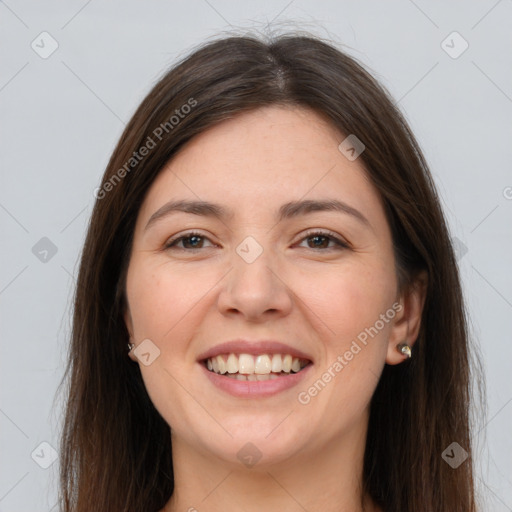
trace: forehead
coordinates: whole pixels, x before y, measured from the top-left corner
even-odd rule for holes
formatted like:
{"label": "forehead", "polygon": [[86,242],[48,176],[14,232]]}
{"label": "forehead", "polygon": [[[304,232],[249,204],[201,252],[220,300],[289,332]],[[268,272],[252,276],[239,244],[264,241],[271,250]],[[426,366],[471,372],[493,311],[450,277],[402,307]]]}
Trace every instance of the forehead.
{"label": "forehead", "polygon": [[360,208],[378,208],[380,201],[379,194],[370,182],[360,159],[350,161],[339,151],[338,146],[345,136],[318,114],[310,109],[294,107],[271,106],[240,114],[231,119],[221,122],[190,140],[161,171],[150,188],[140,212],[141,217],[149,217],[154,209],[173,199],[192,199],[227,204],[231,210],[253,214],[275,209],[290,200],[327,198],[344,200]]}

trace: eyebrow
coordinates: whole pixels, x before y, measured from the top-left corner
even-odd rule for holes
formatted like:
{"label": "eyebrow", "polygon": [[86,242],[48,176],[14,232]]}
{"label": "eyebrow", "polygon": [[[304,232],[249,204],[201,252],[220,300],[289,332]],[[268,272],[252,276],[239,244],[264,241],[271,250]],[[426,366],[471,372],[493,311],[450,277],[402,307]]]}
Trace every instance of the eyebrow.
{"label": "eyebrow", "polygon": [[[338,200],[330,199],[328,200],[307,200],[293,201],[283,204],[279,209],[276,215],[278,222],[314,212],[325,211],[333,211],[347,214],[358,220],[369,227],[372,227],[367,218],[358,210],[344,202]],[[216,218],[220,220],[226,220],[233,217],[233,211],[218,204],[205,201],[191,200],[174,200],[165,204],[154,213],[152,215],[145,226],[144,231],[157,222],[157,221],[174,213],[181,212],[202,216]]]}

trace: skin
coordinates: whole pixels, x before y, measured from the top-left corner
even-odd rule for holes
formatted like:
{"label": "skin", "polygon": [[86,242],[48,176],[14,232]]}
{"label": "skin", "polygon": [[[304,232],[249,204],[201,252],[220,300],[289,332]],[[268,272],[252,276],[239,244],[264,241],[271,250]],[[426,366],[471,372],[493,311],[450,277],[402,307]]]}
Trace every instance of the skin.
{"label": "skin", "polygon": [[[378,193],[368,179],[360,158],[350,162],[337,148],[345,137],[310,109],[273,106],[243,114],[219,124],[191,140],[159,174],[149,190],[138,214],[126,285],[128,308],[124,317],[133,344],[149,338],[160,350],[160,355],[147,367],[131,351],[130,358],[139,365],[151,401],[172,429],[175,492],[162,511],[301,511],[379,511],[368,496],[362,508],[360,489],[370,401],[385,364],[400,364],[407,358],[396,350],[396,343],[407,342],[411,347],[417,337],[424,300],[424,284],[401,292],[398,287],[390,231]],[[274,396],[260,399],[234,398],[212,385],[197,361],[199,354],[221,342],[237,338],[280,340],[310,355],[314,363],[307,380]],[[372,325],[394,304],[403,306],[373,337],[323,389],[306,404],[298,403],[298,393],[307,390],[346,351],[361,332]],[[369,226],[348,214],[325,210],[278,222],[275,215],[282,203],[302,199],[339,199],[351,205],[367,218]],[[203,200],[218,203],[233,210],[233,218],[222,220],[181,212],[164,217],[144,230],[150,216],[171,199]],[[250,265],[239,256],[235,248],[249,235],[263,247],[263,253]],[[240,462],[236,453],[249,441],[261,451],[261,459],[250,469]],[[311,229],[331,230],[350,247],[338,248],[331,238],[316,240],[306,232]],[[175,235],[180,236],[196,229],[204,239],[179,241],[173,250],[164,246]]]}

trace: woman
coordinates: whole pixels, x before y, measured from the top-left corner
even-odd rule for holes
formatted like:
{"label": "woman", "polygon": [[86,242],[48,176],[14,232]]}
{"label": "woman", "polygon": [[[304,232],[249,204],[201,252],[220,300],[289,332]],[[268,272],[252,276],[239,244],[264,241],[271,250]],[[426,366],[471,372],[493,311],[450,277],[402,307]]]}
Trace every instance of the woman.
{"label": "woman", "polygon": [[79,271],[69,363],[69,392],[61,448],[62,511],[259,511],[475,511],[469,420],[470,376],[467,330],[459,276],[447,228],[427,165],[409,128],[385,90],[356,61],[317,37],[285,35],[268,42],[249,37],[230,37],[205,44],[169,71],[153,88],[129,122],[111,158],[99,188]]}

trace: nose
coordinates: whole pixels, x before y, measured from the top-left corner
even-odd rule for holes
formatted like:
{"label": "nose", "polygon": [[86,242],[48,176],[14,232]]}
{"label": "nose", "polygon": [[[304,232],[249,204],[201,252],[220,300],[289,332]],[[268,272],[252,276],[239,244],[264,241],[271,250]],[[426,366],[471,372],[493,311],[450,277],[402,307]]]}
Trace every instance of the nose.
{"label": "nose", "polygon": [[264,250],[255,260],[249,263],[235,252],[233,254],[233,268],[222,282],[223,286],[218,298],[218,307],[223,315],[232,316],[239,315],[252,322],[263,322],[273,318],[283,317],[290,313],[293,303],[293,294],[282,271],[280,272],[275,256],[269,250]]}

